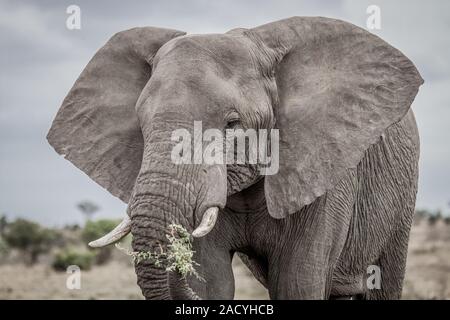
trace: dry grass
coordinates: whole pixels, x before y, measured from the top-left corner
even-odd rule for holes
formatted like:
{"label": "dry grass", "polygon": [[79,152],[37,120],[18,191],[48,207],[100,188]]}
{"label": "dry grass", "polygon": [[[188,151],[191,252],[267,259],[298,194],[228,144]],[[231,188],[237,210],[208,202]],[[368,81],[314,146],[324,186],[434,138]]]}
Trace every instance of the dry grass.
{"label": "dry grass", "polygon": [[[80,290],[67,290],[66,285],[67,274],[53,271],[47,264],[39,264],[29,268],[19,263],[0,266],[0,299],[142,299],[140,291],[136,284],[134,269],[127,259],[116,257],[113,261],[104,266],[95,266],[91,271],[82,271]],[[412,228],[404,292],[404,299],[450,299],[450,226],[440,221],[435,226],[430,226],[424,221]],[[252,277],[250,271],[236,258],[233,264],[236,281],[236,299],[268,299],[267,291]]]}
{"label": "dry grass", "polygon": [[431,226],[424,221],[413,226],[410,238],[406,277],[404,285],[403,296],[404,299],[450,299],[450,225],[445,224],[442,220]]}
{"label": "dry grass", "polygon": [[42,264],[36,265],[30,268],[23,265],[5,265],[0,268],[1,275],[0,280],[0,298],[5,299],[141,299],[141,294],[139,288],[135,285],[136,281],[134,270],[131,265],[116,261],[114,261],[104,266],[97,266],[89,271],[81,271],[81,290],[68,290],[66,287],[66,281],[68,274],[61,272],[55,272],[48,266]]}

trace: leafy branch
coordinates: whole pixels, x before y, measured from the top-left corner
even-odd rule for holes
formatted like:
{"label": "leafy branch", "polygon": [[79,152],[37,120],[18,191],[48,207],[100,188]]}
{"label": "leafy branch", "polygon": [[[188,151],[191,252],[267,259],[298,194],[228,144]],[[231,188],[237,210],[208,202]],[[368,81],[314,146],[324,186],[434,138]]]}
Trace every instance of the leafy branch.
{"label": "leafy branch", "polygon": [[159,252],[143,251],[136,252],[125,249],[116,243],[116,247],[123,252],[132,257],[134,263],[138,264],[143,261],[149,261],[155,264],[156,267],[165,267],[165,271],[175,271],[179,273],[184,277],[191,275],[202,281],[206,281],[198,273],[194,267],[200,265],[193,260],[194,253],[190,239],[190,235],[183,226],[176,224],[169,224],[169,233],[165,235],[169,242],[167,246],[167,251],[164,251],[163,247],[159,244]]}

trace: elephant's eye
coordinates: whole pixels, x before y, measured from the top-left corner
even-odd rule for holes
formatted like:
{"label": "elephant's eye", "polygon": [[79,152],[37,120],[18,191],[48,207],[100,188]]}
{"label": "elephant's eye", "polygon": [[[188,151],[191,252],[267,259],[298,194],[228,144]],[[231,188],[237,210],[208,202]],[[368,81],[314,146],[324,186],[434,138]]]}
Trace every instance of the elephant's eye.
{"label": "elephant's eye", "polygon": [[236,127],[240,125],[241,123],[239,115],[237,112],[234,111],[227,115],[226,120],[226,129],[231,129]]}
{"label": "elephant's eye", "polygon": [[226,127],[226,129],[230,129],[238,127],[240,124],[240,120],[238,119],[234,120],[232,120],[227,122]]}

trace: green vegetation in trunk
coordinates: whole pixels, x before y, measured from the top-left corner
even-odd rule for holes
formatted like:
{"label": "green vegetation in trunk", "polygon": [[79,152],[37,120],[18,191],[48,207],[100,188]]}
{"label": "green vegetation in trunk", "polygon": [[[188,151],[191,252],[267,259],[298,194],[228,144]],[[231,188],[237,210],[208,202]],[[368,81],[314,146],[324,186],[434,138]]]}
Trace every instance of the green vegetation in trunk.
{"label": "green vegetation in trunk", "polygon": [[137,264],[145,260],[147,260],[153,263],[158,267],[165,267],[166,271],[178,272],[183,278],[191,274],[200,280],[205,281],[198,273],[194,267],[200,265],[193,260],[194,251],[192,249],[192,245],[190,239],[190,235],[183,226],[176,224],[171,224],[169,227],[169,232],[166,236],[169,242],[166,252],[160,244],[159,252],[144,251],[136,252],[130,251],[125,249],[118,244],[115,244],[117,248],[133,258],[133,262]]}

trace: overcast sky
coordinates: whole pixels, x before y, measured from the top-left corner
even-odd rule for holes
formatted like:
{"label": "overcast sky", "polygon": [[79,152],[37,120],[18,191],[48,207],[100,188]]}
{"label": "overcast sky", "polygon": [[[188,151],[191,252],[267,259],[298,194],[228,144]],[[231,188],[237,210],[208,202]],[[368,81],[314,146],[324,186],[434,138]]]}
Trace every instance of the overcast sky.
{"label": "overcast sky", "polygon": [[[6,213],[10,219],[19,216],[33,219],[47,225],[59,225],[84,221],[74,205],[81,200],[92,200],[102,208],[96,217],[121,217],[126,206],[96,184],[83,173],[61,157],[48,145],[45,136],[63,99],[92,55],[116,32],[136,26],[152,26],[173,28],[192,33],[211,33],[224,32],[236,27],[251,27],[292,16],[324,16],[342,19],[365,28],[368,15],[365,10],[373,3],[381,8],[381,30],[372,31],[400,50],[414,62],[426,81],[413,104],[421,136],[420,180],[417,207],[449,211],[450,191],[450,120],[450,1],[304,1],[190,0],[178,1],[162,0],[140,1],[0,1],[0,212]],[[66,7],[76,3],[81,9],[81,30],[67,30],[66,25]]]}

